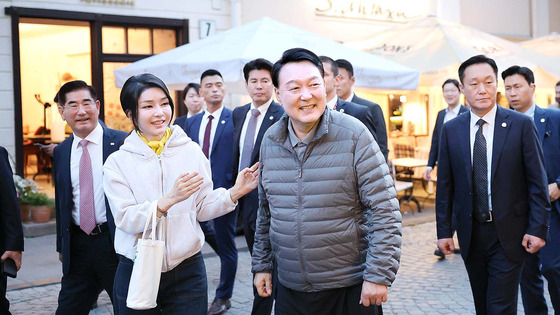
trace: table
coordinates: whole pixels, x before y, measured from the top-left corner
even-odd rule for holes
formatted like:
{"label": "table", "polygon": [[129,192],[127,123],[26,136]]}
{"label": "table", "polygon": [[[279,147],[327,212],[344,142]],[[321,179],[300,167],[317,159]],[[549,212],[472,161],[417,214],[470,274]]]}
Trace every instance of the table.
{"label": "table", "polygon": [[[395,166],[408,168],[425,167],[428,161],[426,159],[410,158],[397,158],[392,160],[393,165]],[[414,202],[417,206],[418,212],[422,212],[421,206],[419,202],[413,195],[413,191],[414,185],[411,185],[410,188],[405,190],[405,195],[399,199],[400,202],[405,201],[409,203]],[[411,183],[413,181],[412,174],[408,174],[408,177]]]}

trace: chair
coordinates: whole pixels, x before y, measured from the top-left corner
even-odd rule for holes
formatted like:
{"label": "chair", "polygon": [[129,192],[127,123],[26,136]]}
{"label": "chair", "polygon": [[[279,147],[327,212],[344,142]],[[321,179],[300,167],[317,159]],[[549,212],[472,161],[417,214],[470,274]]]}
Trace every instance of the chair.
{"label": "chair", "polygon": [[399,204],[403,202],[411,203],[411,201],[415,203],[417,207],[418,212],[421,212],[421,206],[419,202],[413,196],[413,188],[414,184],[410,181],[405,181],[397,180],[396,176],[396,172],[394,164],[390,161],[389,161],[391,172],[393,178],[396,191],[398,193],[402,191],[405,193],[399,200]]}

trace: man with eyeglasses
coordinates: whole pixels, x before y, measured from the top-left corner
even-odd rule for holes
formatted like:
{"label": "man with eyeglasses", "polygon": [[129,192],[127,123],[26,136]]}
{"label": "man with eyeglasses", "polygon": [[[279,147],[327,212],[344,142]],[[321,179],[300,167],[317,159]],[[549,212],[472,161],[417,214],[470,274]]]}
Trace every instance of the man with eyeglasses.
{"label": "man with eyeglasses", "polygon": [[105,289],[112,301],[113,285],[118,259],[113,246],[115,223],[105,197],[102,185],[102,166],[107,157],[120,147],[127,133],[108,128],[98,121],[100,105],[94,88],[83,81],[72,81],[63,85],[58,92],[58,110],[62,118],[72,128],[73,134],[54,149],[53,158],[57,230],[57,251],[63,267],[63,273],[56,314],[87,314],[91,306],[96,300],[100,290]]}

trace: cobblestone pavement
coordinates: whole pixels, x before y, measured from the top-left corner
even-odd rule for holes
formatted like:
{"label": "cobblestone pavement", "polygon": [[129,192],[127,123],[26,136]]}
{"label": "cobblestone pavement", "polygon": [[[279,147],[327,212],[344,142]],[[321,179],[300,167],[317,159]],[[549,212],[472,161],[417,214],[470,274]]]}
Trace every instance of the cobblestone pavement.
{"label": "cobblestone pavement", "polygon": [[[384,314],[474,314],[474,307],[467,275],[460,255],[453,255],[442,261],[432,254],[435,247],[435,222],[431,222],[403,228],[403,241],[401,265],[395,282],[389,291],[389,301],[384,304]],[[11,301],[13,314],[53,314],[56,308],[57,295],[60,288],[59,283],[7,291],[7,297]],[[241,314],[250,314],[252,302],[252,276],[250,272],[250,257],[246,248],[239,253],[239,263],[232,301],[232,307],[226,314],[234,315]],[[209,303],[213,298],[219,275],[219,258],[213,254],[206,254],[205,259],[209,284]],[[89,314],[112,314],[110,302],[107,296],[104,292],[98,301],[99,307]],[[523,314],[522,302],[519,302],[518,313]]]}

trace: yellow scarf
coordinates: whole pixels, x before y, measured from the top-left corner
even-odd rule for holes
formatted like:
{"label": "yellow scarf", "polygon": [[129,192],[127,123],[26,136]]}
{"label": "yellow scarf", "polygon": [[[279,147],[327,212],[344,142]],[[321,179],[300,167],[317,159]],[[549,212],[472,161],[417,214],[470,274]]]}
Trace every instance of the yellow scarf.
{"label": "yellow scarf", "polygon": [[157,140],[149,141],[144,137],[142,136],[138,130],[137,129],[137,133],[142,140],[158,155],[160,155],[164,148],[166,142],[169,138],[171,135],[171,129],[168,127],[165,132],[161,140]]}

